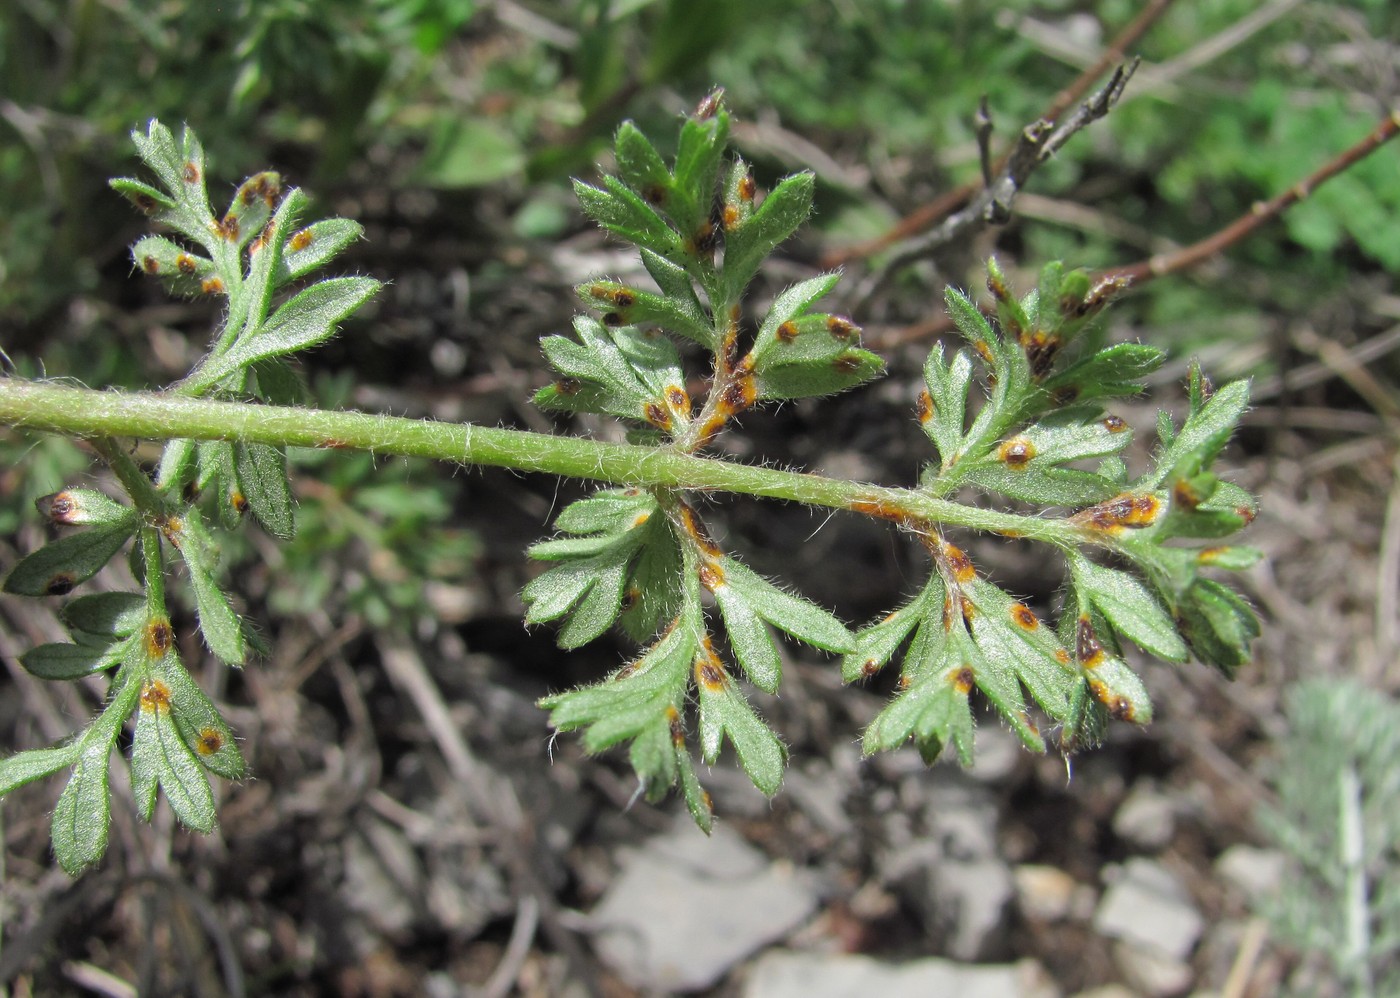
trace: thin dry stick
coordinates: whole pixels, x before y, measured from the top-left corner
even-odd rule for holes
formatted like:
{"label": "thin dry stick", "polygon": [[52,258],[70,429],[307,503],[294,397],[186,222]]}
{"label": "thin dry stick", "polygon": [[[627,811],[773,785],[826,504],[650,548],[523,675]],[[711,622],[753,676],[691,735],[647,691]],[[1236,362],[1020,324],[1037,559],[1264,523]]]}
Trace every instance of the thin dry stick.
{"label": "thin dry stick", "polygon": [[1104,275],[1126,279],[1130,284],[1134,285],[1195,266],[1235,244],[1261,226],[1277,217],[1286,209],[1310,196],[1317,187],[1361,160],[1400,133],[1400,109],[1382,119],[1370,134],[1309,176],[1268,201],[1255,204],[1249,212],[1212,235],[1192,245],[1171,253],[1157,255],[1127,266],[1109,269]]}
{"label": "thin dry stick", "polygon": [[[985,185],[979,181],[972,181],[944,194],[911,213],[884,234],[872,240],[832,252],[822,262],[824,268],[835,268],[856,259],[862,259],[925,230],[966,204]],[[1111,67],[1124,61],[1129,47],[1136,43],[1170,6],[1173,0],[1153,0],[1138,15],[1113,38],[1097,60],[1055,96],[1041,116],[1042,120],[1053,122],[1085,95],[1094,83]],[[1013,153],[1009,150],[992,166],[993,176],[1004,168]]]}

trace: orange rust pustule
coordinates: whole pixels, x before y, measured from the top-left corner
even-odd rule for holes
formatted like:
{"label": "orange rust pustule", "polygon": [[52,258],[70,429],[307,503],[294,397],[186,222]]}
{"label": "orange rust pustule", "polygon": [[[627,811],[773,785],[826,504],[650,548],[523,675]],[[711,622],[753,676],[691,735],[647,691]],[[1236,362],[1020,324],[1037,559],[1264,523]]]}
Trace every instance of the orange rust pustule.
{"label": "orange rust pustule", "polygon": [[1052,370],[1061,342],[1059,336],[1049,336],[1038,330],[1029,336],[1024,338],[1023,347],[1026,355],[1032,378],[1037,381],[1044,379]]}
{"label": "orange rust pustule", "polygon": [[224,282],[219,277],[212,277],[203,281],[201,285],[201,291],[206,294],[219,294],[224,292],[225,288]]}
{"label": "orange rust pustule", "polygon": [[1103,662],[1105,655],[1101,644],[1098,640],[1091,622],[1086,615],[1080,615],[1076,625],[1076,658],[1080,665],[1088,669],[1098,668]]}
{"label": "orange rust pustule", "polygon": [[140,706],[142,711],[151,712],[168,713],[170,706],[170,689],[163,681],[156,679],[149,679],[144,683],[140,697]]}
{"label": "orange rust pustule", "polygon": [[240,515],[244,515],[248,512],[250,505],[246,496],[240,491],[235,490],[230,492],[229,497],[230,505],[234,511]]}
{"label": "orange rust pustule", "polygon": [[256,193],[260,195],[269,208],[274,208],[281,195],[281,184],[266,172],[257,176]]}
{"label": "orange rust pustule", "polygon": [[239,219],[230,214],[215,224],[215,232],[224,240],[232,243],[238,240],[241,230]]}
{"label": "orange rust pustule", "polygon": [[1111,718],[1119,721],[1132,722],[1136,719],[1134,706],[1129,699],[1112,691],[1107,684],[1097,679],[1091,679],[1089,683],[1090,690],[1095,699],[1106,707]]}
{"label": "orange rust pustule", "polygon": [[751,174],[747,174],[739,180],[737,187],[738,196],[745,201],[752,202],[756,196],[757,188],[755,180]]}
{"label": "orange rust pustule", "polygon": [[691,400],[687,392],[680,386],[671,385],[667,387],[665,391],[667,402],[673,410],[689,417],[692,407]]}
{"label": "orange rust pustule", "polygon": [[1030,608],[1021,603],[1014,603],[1010,609],[1011,616],[1016,625],[1028,631],[1036,630],[1040,625],[1038,618]]}
{"label": "orange rust pustule", "polygon": [[1068,666],[1071,662],[1071,658],[1069,652],[1063,648],[1056,648],[1054,655],[1057,662],[1063,666]]}
{"label": "orange rust pustule", "polygon": [[973,345],[974,350],[985,363],[989,366],[994,366],[995,360],[989,345],[983,340],[978,339]]}
{"label": "orange rust pustule", "polygon": [[290,249],[295,252],[305,251],[314,241],[314,234],[309,227],[295,233],[290,239],[288,244]]}
{"label": "orange rust pustule", "polygon": [[671,427],[671,415],[664,405],[658,402],[649,402],[644,405],[643,413],[647,422],[660,429],[666,430]]}
{"label": "orange rust pustule", "polygon": [[702,586],[709,591],[713,592],[725,585],[725,576],[722,567],[716,563],[706,561],[701,563],[697,569],[697,575]]}
{"label": "orange rust pustule", "polygon": [[976,576],[975,567],[963,550],[952,544],[944,542],[940,548],[940,553],[948,569],[958,583],[965,584],[974,580]]}
{"label": "orange rust pustule", "polygon": [[950,674],[951,683],[958,692],[966,696],[971,692],[975,685],[975,673],[973,669],[965,665]]}
{"label": "orange rust pustule", "polygon": [[799,331],[797,324],[791,319],[780,324],[776,331],[776,338],[783,343],[791,343],[797,338]]}
{"label": "orange rust pustule", "polygon": [[59,572],[51,576],[44,586],[44,592],[49,595],[60,596],[70,593],[77,586],[77,581],[73,574],[68,572]]}
{"label": "orange rust pustule", "polygon": [[79,504],[73,496],[66,492],[59,492],[38,502],[38,507],[54,524],[65,525],[73,523],[79,514]]}
{"label": "orange rust pustule", "polygon": [[871,657],[863,662],[861,668],[861,674],[863,678],[870,678],[879,672],[882,667],[882,663]]}
{"label": "orange rust pustule", "polygon": [[682,502],[679,508],[679,514],[684,529],[700,549],[713,559],[717,559],[723,556],[722,550],[709,535],[705,526],[692,507]]}
{"label": "orange rust pustule", "polygon": [[137,193],[130,196],[131,200],[142,213],[149,216],[155,214],[159,207],[158,202],[148,194],[142,193]]}
{"label": "orange rust pustule", "polygon": [[631,308],[636,302],[635,293],[629,289],[605,284],[597,283],[588,288],[590,296],[607,302],[621,309]]}
{"label": "orange rust pustule", "polygon": [[1197,508],[1202,500],[1200,495],[1186,479],[1179,479],[1173,484],[1172,493],[1172,498],[1175,505],[1188,510],[1193,510]]}
{"label": "orange rust pustule", "polygon": [[182,253],[176,258],[177,269],[182,273],[187,275],[195,273],[197,269],[197,264],[193,257],[188,254]]}
{"label": "orange rust pustule", "polygon": [[726,684],[727,675],[722,664],[715,655],[707,650],[704,654],[698,656],[695,662],[694,672],[697,683],[709,691],[714,692],[722,690]]}
{"label": "orange rust pustule", "polygon": [[1030,440],[1022,436],[1018,436],[1002,443],[998,449],[998,459],[1009,468],[1016,470],[1024,469],[1036,455],[1036,448]]}
{"label": "orange rust pustule", "polygon": [[1110,433],[1119,433],[1124,432],[1127,428],[1127,424],[1121,417],[1111,414],[1104,417],[1101,421],[1101,425]]}
{"label": "orange rust pustule", "polygon": [[845,342],[857,337],[860,331],[859,327],[844,316],[833,315],[828,317],[826,324],[827,331],[834,338],[840,341]]}
{"label": "orange rust pustule", "polygon": [[919,394],[916,400],[916,415],[920,423],[926,423],[932,418],[934,411],[933,401],[931,395],[927,390],[923,390]]}
{"label": "orange rust pustule", "polygon": [[741,220],[741,212],[737,207],[731,204],[726,204],[723,209],[722,216],[722,222],[723,226],[726,231],[732,230]]}
{"label": "orange rust pustule", "polygon": [[1010,301],[1012,297],[1010,291],[998,275],[990,272],[986,284],[988,290],[998,301],[1005,302]]}
{"label": "orange rust pustule", "polygon": [[1252,508],[1245,505],[1239,505],[1234,511],[1243,521],[1246,526],[1253,521],[1258,513]]}
{"label": "orange rust pustule", "polygon": [[153,255],[147,255],[142,258],[141,263],[142,270],[149,275],[158,275],[160,272],[160,263]]}
{"label": "orange rust pustule", "polygon": [[641,592],[637,588],[633,587],[628,589],[624,592],[620,606],[621,611],[625,613],[635,608],[641,600]]}
{"label": "orange rust pustule", "polygon": [[680,714],[674,705],[669,705],[666,709],[666,715],[670,734],[673,746],[678,748],[684,745],[685,739],[685,734]]}
{"label": "orange rust pustule", "polygon": [[745,410],[754,404],[757,398],[757,389],[755,379],[750,375],[745,375],[730,382],[721,393],[718,410],[726,416],[734,415]]}
{"label": "orange rust pustule", "polygon": [[1097,530],[1112,531],[1123,528],[1139,528],[1148,526],[1155,522],[1160,511],[1161,503],[1157,497],[1149,493],[1136,494],[1126,493],[1081,511],[1072,518]]}
{"label": "orange rust pustule", "polygon": [[145,629],[145,648],[148,658],[153,661],[161,659],[168,653],[173,642],[173,633],[169,620],[162,618],[156,618],[148,623]]}
{"label": "orange rust pustule", "polygon": [[192,161],[189,161],[184,164],[182,175],[184,182],[188,184],[195,184],[200,181],[201,175],[199,165]]}
{"label": "orange rust pustule", "polygon": [[970,629],[977,614],[977,610],[970,598],[965,595],[960,595],[959,599],[961,612],[965,625]]}
{"label": "orange rust pustule", "polygon": [[200,755],[207,756],[217,753],[224,746],[224,735],[216,729],[211,727],[206,727],[199,732],[194,748]]}
{"label": "orange rust pustule", "polygon": [[850,511],[877,518],[901,523],[905,518],[905,513],[893,505],[880,500],[856,500],[846,508]]}
{"label": "orange rust pustule", "polygon": [[577,393],[582,387],[582,382],[578,379],[570,377],[564,377],[554,381],[553,386],[557,393],[564,396],[571,396]]}
{"label": "orange rust pustule", "polygon": [[[1101,278],[1082,300],[1073,306],[1072,313],[1077,317],[1082,317],[1098,311],[1116,295],[1130,286],[1131,279],[1118,275]],[[1063,303],[1062,310],[1070,311]]]}
{"label": "orange rust pustule", "polygon": [[942,616],[942,624],[945,634],[952,631],[954,620],[954,605],[952,596],[945,597]]}
{"label": "orange rust pustule", "polygon": [[901,675],[898,681],[897,685],[900,690],[907,690],[912,684],[912,678],[907,673]]}

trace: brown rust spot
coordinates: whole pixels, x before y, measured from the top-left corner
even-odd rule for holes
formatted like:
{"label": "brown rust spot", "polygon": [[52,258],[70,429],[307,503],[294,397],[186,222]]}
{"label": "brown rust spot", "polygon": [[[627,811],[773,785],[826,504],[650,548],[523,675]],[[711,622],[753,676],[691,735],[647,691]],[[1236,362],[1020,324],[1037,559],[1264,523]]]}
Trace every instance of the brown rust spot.
{"label": "brown rust spot", "polygon": [[1139,528],[1151,525],[1157,518],[1161,506],[1160,499],[1149,493],[1125,493],[1074,514],[1074,520],[1101,531],[1115,531],[1122,528]]}
{"label": "brown rust spot", "polygon": [[60,596],[68,594],[75,588],[77,581],[73,574],[68,572],[58,572],[49,578],[44,587],[44,592],[49,595]]}
{"label": "brown rust spot", "polygon": [[949,677],[952,684],[958,692],[966,696],[971,692],[975,685],[975,673],[971,667],[965,665],[960,668],[952,671]]}
{"label": "brown rust spot", "polygon": [[724,92],[723,88],[718,88],[703,98],[697,105],[692,117],[702,121],[715,117],[721,108]]}
{"label": "brown rust spot", "polygon": [[988,290],[998,301],[1006,302],[1011,300],[1011,292],[1002,280],[999,274],[993,272],[988,275],[986,285]]}
{"label": "brown rust spot", "polygon": [[1256,516],[1256,511],[1248,505],[1240,505],[1233,510],[1243,521],[1246,525],[1252,522]]}
{"label": "brown rust spot", "polygon": [[1127,424],[1122,418],[1116,415],[1110,414],[1105,417],[1101,420],[1101,424],[1109,433],[1121,433],[1127,429]]}
{"label": "brown rust spot", "polygon": [[295,233],[290,239],[288,244],[290,249],[295,252],[300,252],[305,250],[314,242],[314,234],[310,228],[305,228]]}
{"label": "brown rust spot", "polygon": [[160,273],[160,263],[153,255],[145,255],[141,261],[141,266],[144,272],[149,275],[156,275]]}
{"label": "brown rust spot", "polygon": [[144,682],[140,698],[140,706],[143,711],[150,712],[168,713],[170,706],[170,689],[163,681],[156,679],[149,679]]}
{"label": "brown rust spot", "polygon": [[776,336],[779,341],[785,343],[790,343],[795,340],[799,332],[796,322],[789,320],[779,325],[776,331]]}
{"label": "brown rust spot", "polygon": [[195,184],[199,182],[201,175],[199,165],[192,161],[189,161],[184,164],[182,174],[184,182],[188,184]]}
{"label": "brown rust spot", "polygon": [[229,502],[234,511],[240,515],[245,515],[249,508],[249,501],[241,491],[234,490],[229,493]]}
{"label": "brown rust spot", "polygon": [[221,220],[215,224],[216,233],[227,242],[237,242],[241,231],[239,219],[232,214],[228,214]]}
{"label": "brown rust spot", "polygon": [[1079,386],[1075,385],[1065,385],[1056,389],[1052,394],[1052,400],[1055,405],[1063,407],[1069,405],[1079,397],[1081,390]]}
{"label": "brown rust spot", "polygon": [[882,667],[882,663],[874,658],[869,658],[862,663],[861,670],[862,677],[869,678],[878,673]]}
{"label": "brown rust spot", "polygon": [[154,214],[159,208],[158,202],[151,196],[143,192],[139,192],[129,196],[138,209],[148,216]]}
{"label": "brown rust spot", "polygon": [[725,585],[725,576],[722,568],[717,562],[703,561],[696,570],[700,582],[705,589],[712,592]]}
{"label": "brown rust spot", "polygon": [[615,328],[624,324],[623,318],[619,313],[610,311],[606,313],[602,316],[602,321],[606,326]]}
{"label": "brown rust spot", "polygon": [[666,715],[671,738],[674,747],[678,748],[684,745],[685,739],[685,734],[680,714],[674,705],[669,705],[666,709]]}
{"label": "brown rust spot", "polygon": [[900,690],[907,690],[912,684],[912,678],[907,673],[901,675],[898,681],[897,685]]}
{"label": "brown rust spot", "polygon": [[582,382],[578,379],[570,377],[564,377],[556,380],[553,384],[554,389],[559,395],[566,396],[571,396],[577,393],[582,387]]}
{"label": "brown rust spot", "polygon": [[669,412],[661,402],[647,402],[644,407],[644,416],[647,422],[656,427],[665,430],[670,428],[672,420]]}
{"label": "brown rust spot", "polygon": [[1102,646],[1098,640],[1091,622],[1087,615],[1080,615],[1076,625],[1076,658],[1080,665],[1088,669],[1095,669],[1101,665],[1105,657]]}
{"label": "brown rust spot", "polygon": [[704,524],[690,505],[682,503],[679,508],[679,514],[683,528],[697,546],[714,560],[722,557],[723,552],[710,536]]}
{"label": "brown rust spot", "polygon": [[932,418],[934,410],[933,401],[931,395],[927,390],[923,390],[919,394],[916,400],[916,414],[920,423],[926,423]]}
{"label": "brown rust spot", "polygon": [[964,594],[960,594],[959,598],[961,613],[963,619],[966,626],[970,629],[973,621],[977,614],[977,610],[971,599]]}
{"label": "brown rust spot", "polygon": [[712,652],[707,649],[704,653],[696,658],[694,671],[696,680],[699,685],[712,692],[723,690],[727,676],[722,664]]}
{"label": "brown rust spot", "polygon": [[743,411],[751,406],[757,400],[757,391],[755,379],[749,374],[735,379],[726,385],[720,396],[719,412],[727,416],[733,415]]}
{"label": "brown rust spot", "polygon": [[942,625],[945,633],[952,631],[954,620],[954,604],[951,596],[946,596],[943,607],[942,618]]}
{"label": "brown rust spot", "polygon": [[715,249],[719,240],[719,230],[711,221],[705,221],[690,238],[690,248],[695,255],[707,255]]}
{"label": "brown rust spot", "polygon": [[1188,510],[1195,510],[1202,500],[1200,495],[1186,479],[1178,479],[1173,486],[1172,492],[1173,504]]}
{"label": "brown rust spot", "polygon": [[723,207],[722,221],[723,227],[727,230],[731,230],[741,221],[741,214],[738,208],[733,205],[727,204]]}
{"label": "brown rust spot", "polygon": [[847,507],[850,511],[877,518],[898,522],[905,520],[905,514],[897,507],[881,500],[856,500]]}
{"label": "brown rust spot", "polygon": [[1030,440],[1023,436],[1019,436],[1003,442],[999,447],[997,453],[1000,461],[1013,470],[1019,470],[1025,468],[1036,455],[1036,448]]}
{"label": "brown rust spot", "polygon": [[173,634],[169,620],[163,617],[150,620],[145,629],[145,648],[148,658],[154,661],[163,658],[170,649],[173,641]]}
{"label": "brown rust spot", "polygon": [[842,316],[833,315],[828,317],[826,324],[828,332],[836,339],[844,342],[858,336],[860,329],[847,318]]}
{"label": "brown rust spot", "polygon": [[621,603],[621,611],[625,613],[635,608],[640,601],[642,593],[635,587],[630,587],[625,590]]}
{"label": "brown rust spot", "polygon": [[847,352],[839,355],[832,360],[832,367],[840,373],[849,374],[858,371],[862,363],[862,359],[858,354]]}
{"label": "brown rust spot", "polygon": [[986,365],[991,366],[995,366],[995,360],[992,352],[986,341],[979,339],[973,343],[973,348]]}
{"label": "brown rust spot", "polygon": [[1010,609],[1010,613],[1013,620],[1018,626],[1028,631],[1035,631],[1040,625],[1038,618],[1030,608],[1019,602],[1013,604]]}
{"label": "brown rust spot", "polygon": [[201,285],[201,291],[206,294],[219,294],[224,292],[225,288],[224,282],[219,277],[212,277],[203,281]]}
{"label": "brown rust spot", "polygon": [[1059,336],[1048,336],[1043,332],[1038,330],[1024,339],[1023,345],[1033,379],[1039,382],[1052,371],[1061,342]]}
{"label": "brown rust spot", "polygon": [[687,416],[690,414],[692,406],[690,398],[683,387],[672,385],[665,388],[666,399],[672,409]]}
{"label": "brown rust spot", "polygon": [[739,180],[737,187],[737,192],[740,198],[746,201],[752,201],[756,195],[756,183],[751,174],[747,174]]}
{"label": "brown rust spot", "polygon": [[182,253],[177,256],[177,269],[182,273],[187,275],[195,273],[197,269],[197,264],[194,258],[190,254]]}
{"label": "brown rust spot", "polygon": [[80,511],[80,506],[76,498],[65,491],[42,498],[36,502],[37,508],[55,524],[65,525],[75,523]]}
{"label": "brown rust spot", "polygon": [[945,542],[940,546],[940,552],[949,571],[958,583],[963,584],[971,582],[976,577],[975,567],[963,550],[952,544]]}
{"label": "brown rust spot", "polygon": [[208,756],[217,753],[224,746],[224,737],[222,733],[213,727],[206,727],[199,731],[195,746],[196,751],[203,756]]}
{"label": "brown rust spot", "polygon": [[1054,654],[1057,662],[1063,666],[1068,666],[1072,660],[1069,653],[1065,648],[1057,648]]}
{"label": "brown rust spot", "polygon": [[654,206],[660,206],[665,202],[667,195],[667,190],[663,185],[657,184],[651,184],[644,188],[641,193],[644,199],[650,204]]}

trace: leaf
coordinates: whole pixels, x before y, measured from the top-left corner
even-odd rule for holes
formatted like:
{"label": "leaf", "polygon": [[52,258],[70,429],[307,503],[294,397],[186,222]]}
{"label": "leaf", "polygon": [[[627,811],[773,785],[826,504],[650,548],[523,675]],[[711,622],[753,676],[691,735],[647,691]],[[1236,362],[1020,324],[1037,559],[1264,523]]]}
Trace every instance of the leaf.
{"label": "leaf", "polygon": [[1258,618],[1246,602],[1230,589],[1212,580],[1196,579],[1182,598],[1177,609],[1181,633],[1192,653],[1201,661],[1218,669],[1232,679],[1235,671],[1250,660],[1249,643],[1261,633]]}
{"label": "leaf", "polygon": [[690,272],[696,262],[683,246],[680,237],[652,207],[614,177],[604,177],[605,186],[602,190],[575,180],[574,191],[583,212],[606,229],[625,240],[653,252]]}
{"label": "leaf", "polygon": [[131,762],[133,788],[142,817],[150,821],[157,782],[181,823],[197,831],[206,832],[212,830],[216,817],[213,795],[207,779],[198,761],[182,737],[171,715],[171,704],[166,697],[144,696],[133,739]]}
{"label": "leaf", "polygon": [[273,287],[281,287],[323,266],[353,243],[363,237],[363,226],[349,219],[333,218],[318,221],[291,234],[287,239],[272,281]]}
{"label": "leaf", "polygon": [[691,408],[675,347],[663,337],[649,337],[634,328],[608,328],[589,316],[578,316],[574,323],[576,341],[560,336],[545,337],[541,344],[551,365],[565,378],[535,393],[534,403],[546,408],[603,413],[639,421],[667,431],[689,421]]}
{"label": "leaf", "polygon": [[0,760],[0,798],[4,797],[17,788],[46,777],[72,765],[78,757],[80,746],[77,741],[45,749],[36,749],[14,753]]}
{"label": "leaf", "polygon": [[1188,418],[1179,432],[1175,434],[1157,459],[1156,470],[1141,480],[1144,486],[1155,488],[1170,478],[1179,477],[1179,466],[1188,461],[1202,468],[1209,466],[1228,440],[1248,406],[1249,396],[1249,381],[1241,380],[1226,384]]}
{"label": "leaf", "polygon": [[852,651],[855,646],[854,636],[836,617],[810,601],[786,592],[734,559],[726,557],[723,564],[725,584],[740,593],[753,607],[757,615],[779,629],[803,642],[826,651],[841,654]]}
{"label": "leaf", "polygon": [[969,353],[961,350],[955,352],[950,362],[945,360],[943,347],[940,342],[931,350],[925,364],[924,373],[928,397],[920,399],[918,413],[923,431],[935,445],[944,470],[949,468],[959,459],[966,419],[967,400],[972,371],[972,363]]}
{"label": "leaf", "polygon": [[60,865],[71,877],[103,858],[107,847],[110,810],[108,787],[108,761],[112,744],[108,742],[85,748],[75,762],[71,776],[55,807],[51,824],[51,838],[55,855]]}
{"label": "leaf", "polygon": [[178,549],[186,564],[195,598],[199,628],[209,649],[223,662],[237,666],[242,664],[246,651],[241,623],[214,577],[213,546],[195,509],[191,508],[186,513],[183,539]]}
{"label": "leaf", "polygon": [[711,764],[717,759],[723,738],[727,737],[734,747],[742,768],[756,787],[767,796],[773,796],[781,786],[787,755],[786,749],[771,729],[759,719],[746,699],[720,667],[717,679],[706,679],[703,674],[704,665],[697,664],[697,680],[702,756]]}
{"label": "leaf", "polygon": [[1079,507],[1109,499],[1119,491],[1119,483],[1095,473],[1062,466],[1067,462],[1116,455],[1130,443],[1131,434],[1120,419],[1100,419],[1098,409],[1079,407],[1057,411],[1005,441],[988,453],[958,465],[965,480],[1026,502]]}
{"label": "leaf", "polygon": [[124,642],[105,645],[61,643],[44,643],[34,647],[20,655],[20,662],[27,671],[38,678],[49,680],[76,680],[112,667],[121,661],[128,645]]}
{"label": "leaf", "polygon": [[232,731],[216,707],[174,655],[152,664],[153,674],[167,684],[172,719],[184,742],[203,766],[218,775],[227,779],[240,779],[246,775],[246,763]]}
{"label": "leaf", "polygon": [[1144,379],[1159,368],[1165,359],[1165,353],[1157,348],[1137,343],[1121,343],[1092,353],[1042,382],[1041,388],[1050,398],[1065,402],[1086,402],[1099,399],[1138,395],[1146,388]]}
{"label": "leaf", "polygon": [[295,531],[291,492],[287,474],[285,456],[280,449],[261,444],[236,444],[233,449],[233,458],[244,497],[259,521],[272,535],[284,540],[292,539]]}
{"label": "leaf", "polygon": [[815,185],[814,176],[808,172],[784,178],[767,196],[749,219],[726,233],[724,264],[722,276],[726,300],[736,301],[752,279],[764,259],[802,225],[810,215]]}
{"label": "leaf", "polygon": [[855,634],[856,647],[842,658],[842,680],[848,683],[872,676],[883,668],[910,634],[932,611],[935,606],[941,608],[945,596],[941,579],[935,574],[931,574],[928,582],[922,592],[907,605]]}
{"label": "leaf", "polygon": [[1069,555],[1069,562],[1075,587],[1104,617],[1118,632],[1151,654],[1168,661],[1183,662],[1188,658],[1188,650],[1177,630],[1176,624],[1143,583],[1128,573],[1098,565],[1077,553]]}
{"label": "leaf", "polygon": [[632,325],[655,324],[667,332],[685,337],[709,349],[713,349],[714,331],[693,292],[679,298],[653,294],[613,282],[599,280],[577,285],[575,290],[584,303],[602,313],[605,323],[611,325]]}
{"label": "leaf", "polygon": [[193,391],[210,386],[230,374],[263,360],[307,349],[328,339],[340,324],[377,292],[381,285],[374,278],[344,277],[324,280],[303,291],[281,306],[261,328],[240,340],[225,353],[210,360],[183,383],[186,390]]}
{"label": "leaf", "polygon": [[919,683],[902,692],[868,726],[862,739],[862,751],[866,755],[898,748],[912,737],[917,739],[925,762],[934,761],[946,745],[953,745],[964,767],[972,764],[975,726],[968,698],[969,690],[958,682],[958,669],[942,675],[931,673]]}
{"label": "leaf", "polygon": [[756,365],[779,342],[778,331],[785,323],[807,314],[813,304],[832,290],[841,277],[839,273],[831,272],[803,281],[784,290],[772,303],[757,333],[751,354]]}
{"label": "leaf", "polygon": [[136,512],[129,509],[126,518],[119,522],[93,527],[55,540],[20,560],[5,580],[4,592],[29,596],[64,595],[97,573],[129,539],[137,526]]}
{"label": "leaf", "polygon": [[69,601],[59,613],[68,629],[107,638],[123,638],[131,635],[144,626],[148,613],[145,594],[130,592],[104,592],[77,597]]}

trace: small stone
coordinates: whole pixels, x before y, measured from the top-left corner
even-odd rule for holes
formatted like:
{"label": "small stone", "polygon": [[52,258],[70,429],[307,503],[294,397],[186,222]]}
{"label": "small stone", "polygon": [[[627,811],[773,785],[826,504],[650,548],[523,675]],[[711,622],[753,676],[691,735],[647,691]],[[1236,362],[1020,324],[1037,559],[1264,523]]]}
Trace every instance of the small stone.
{"label": "small stone", "polygon": [[1071,998],[1139,998],[1131,989],[1119,984],[1107,984],[1078,993]]}
{"label": "small stone", "polygon": [[1169,961],[1182,961],[1188,956],[1204,928],[1204,921],[1176,876],[1158,862],[1134,857],[1118,868],[1111,868],[1105,873],[1112,881],[1104,894],[1094,918],[1094,927],[1101,934],[1159,954]]}
{"label": "small stone", "polygon": [[708,839],[683,815],[672,832],[651,838],[640,849],[627,852],[617,878],[589,917],[599,957],[635,988],[650,992],[686,992],[710,987],[747,955],[790,933],[814,912],[819,901],[812,879],[786,865],[772,862],[729,829],[719,825]]}
{"label": "small stone", "polygon": [[1119,807],[1113,818],[1112,826],[1114,833],[1131,845],[1144,852],[1158,852],[1169,843],[1175,830],[1176,806],[1173,800],[1162,792],[1149,780],[1136,785]]}
{"label": "small stone", "polygon": [[1087,910],[1091,915],[1094,898],[1093,889],[1078,882],[1066,872],[1051,865],[1023,864],[1013,869],[1013,881],[1020,911],[1029,920],[1043,922],[1055,922],[1082,915]]}
{"label": "small stone", "polygon": [[1215,869],[1220,878],[1234,888],[1252,905],[1259,900],[1276,892],[1282,884],[1286,868],[1286,861],[1282,852],[1239,844],[1229,848],[1216,860]]}
{"label": "small stone", "polygon": [[1189,963],[1171,957],[1154,948],[1121,941],[1114,944],[1112,952],[1116,964],[1125,978],[1138,992],[1151,998],[1165,998],[1183,993],[1191,986],[1195,973]]}
{"label": "small stone", "polygon": [[810,954],[773,950],[759,959],[751,970],[743,993],[746,998],[849,998],[868,995],[883,998],[929,998],[933,996],[956,996],[960,998],[1059,998],[1059,992],[1042,966],[1031,959],[1004,965],[968,965],[937,958],[922,959],[896,965],[859,955]]}

